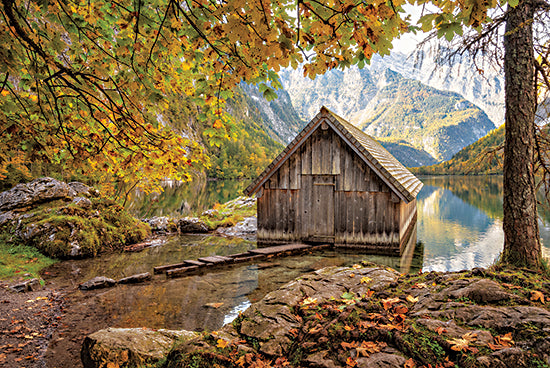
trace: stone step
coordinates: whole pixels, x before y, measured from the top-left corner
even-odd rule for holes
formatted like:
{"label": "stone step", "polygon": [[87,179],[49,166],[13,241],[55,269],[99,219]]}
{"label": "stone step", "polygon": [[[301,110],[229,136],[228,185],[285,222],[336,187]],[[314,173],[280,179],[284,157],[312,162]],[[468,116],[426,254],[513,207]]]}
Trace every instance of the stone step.
{"label": "stone step", "polygon": [[233,258],[222,256],[214,255],[216,256],[203,257],[198,259],[198,261],[206,263],[217,264],[223,264],[231,262],[233,262]]}

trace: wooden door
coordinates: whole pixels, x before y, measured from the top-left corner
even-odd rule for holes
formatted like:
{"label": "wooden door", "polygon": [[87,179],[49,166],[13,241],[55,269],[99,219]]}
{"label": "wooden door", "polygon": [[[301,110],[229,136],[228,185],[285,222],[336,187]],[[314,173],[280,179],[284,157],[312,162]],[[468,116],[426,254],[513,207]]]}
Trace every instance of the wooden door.
{"label": "wooden door", "polygon": [[319,242],[334,243],[335,227],[334,229],[335,217],[335,180],[334,175],[312,175],[312,181],[311,192],[309,224],[308,241]]}

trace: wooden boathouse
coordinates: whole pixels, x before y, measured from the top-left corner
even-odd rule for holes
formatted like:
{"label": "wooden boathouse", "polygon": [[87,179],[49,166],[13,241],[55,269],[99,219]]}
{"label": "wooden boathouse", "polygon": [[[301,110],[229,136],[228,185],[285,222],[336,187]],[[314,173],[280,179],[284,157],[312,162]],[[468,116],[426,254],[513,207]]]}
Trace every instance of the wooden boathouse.
{"label": "wooden boathouse", "polygon": [[402,253],[416,221],[416,197],[423,184],[373,138],[323,106],[315,117],[265,170],[243,192],[250,196],[256,194],[257,198],[258,229],[257,236],[259,245],[272,245],[297,242],[312,243],[330,243],[336,246],[359,247],[373,253],[398,255]]}

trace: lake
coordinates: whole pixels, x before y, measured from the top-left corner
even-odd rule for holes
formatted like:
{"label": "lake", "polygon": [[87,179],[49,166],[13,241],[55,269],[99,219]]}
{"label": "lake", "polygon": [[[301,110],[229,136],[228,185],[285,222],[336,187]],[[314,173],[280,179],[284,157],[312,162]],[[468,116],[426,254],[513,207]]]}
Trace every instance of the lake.
{"label": "lake", "polygon": [[[492,264],[502,250],[503,245],[502,218],[502,176],[433,176],[420,178],[424,185],[417,198],[418,217],[417,228],[417,240],[423,243],[424,249],[422,264],[422,271],[454,271],[476,267],[486,267]],[[223,203],[238,196],[247,185],[248,181],[224,181],[196,181],[192,183],[169,183],[163,193],[147,196],[137,193],[127,207],[137,217],[168,216],[183,216],[201,212],[212,207],[216,203]],[[539,222],[544,257],[550,257],[550,213],[541,210]]]}
{"label": "lake", "polygon": [[[75,315],[72,329],[81,331],[94,330],[107,327],[142,327],[196,330],[215,330],[234,319],[238,314],[273,290],[301,275],[329,266],[348,266],[366,260],[394,268],[403,273],[423,271],[451,271],[490,266],[501,252],[503,244],[502,221],[502,177],[429,177],[421,178],[425,185],[418,197],[417,242],[415,252],[408,257],[370,256],[356,251],[330,250],[318,251],[303,255],[263,260],[257,263],[238,264],[176,279],[168,279],[159,275],[150,282],[133,285],[122,285],[109,289],[85,292],[75,291],[66,296],[66,314]],[[48,269],[48,283],[61,287],[68,285],[73,287],[96,276],[102,275],[116,279],[142,272],[152,272],[153,267],[211,255],[226,255],[243,252],[256,247],[256,242],[207,234],[174,236],[168,238],[165,244],[134,253],[109,253],[93,259],[69,260],[57,263]],[[237,196],[245,186],[246,182],[221,181],[168,185],[164,193],[152,196],[140,195],[130,203],[129,208],[137,217],[150,217],[156,215],[181,216],[211,208],[214,204],[224,202]],[[544,255],[550,255],[550,216],[541,210],[540,226]]]}

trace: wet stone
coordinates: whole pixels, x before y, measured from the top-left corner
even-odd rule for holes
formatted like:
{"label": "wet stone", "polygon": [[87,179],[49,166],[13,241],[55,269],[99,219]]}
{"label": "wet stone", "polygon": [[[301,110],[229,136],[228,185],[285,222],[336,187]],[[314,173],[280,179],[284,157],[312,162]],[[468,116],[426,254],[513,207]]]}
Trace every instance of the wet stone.
{"label": "wet stone", "polygon": [[86,337],[83,343],[81,351],[81,358],[84,368],[125,367],[139,367],[148,366],[157,362],[165,357],[173,346],[175,342],[181,342],[195,338],[198,334],[194,332],[182,330],[178,331],[161,329],[157,330],[145,328],[108,328],[96,332]]}
{"label": "wet stone", "polygon": [[37,278],[33,278],[10,286],[9,287],[12,291],[19,292],[24,292],[35,291],[41,289],[42,287],[39,280]]}
{"label": "wet stone", "polygon": [[178,229],[180,233],[204,233],[209,231],[208,227],[203,221],[198,218],[185,217],[179,220],[178,225]]}
{"label": "wet stone", "polygon": [[115,280],[108,278],[104,276],[99,276],[94,278],[79,285],[79,288],[83,290],[88,290],[104,288],[111,287],[117,284]]}
{"label": "wet stone", "polygon": [[399,368],[403,367],[407,360],[403,356],[396,354],[390,354],[381,352],[373,354],[367,357],[362,357],[357,359],[357,368]]}
{"label": "wet stone", "polygon": [[123,278],[119,280],[118,281],[119,284],[128,284],[139,283],[151,280],[152,277],[150,273],[146,271],[146,273],[137,274],[127,277]]}

